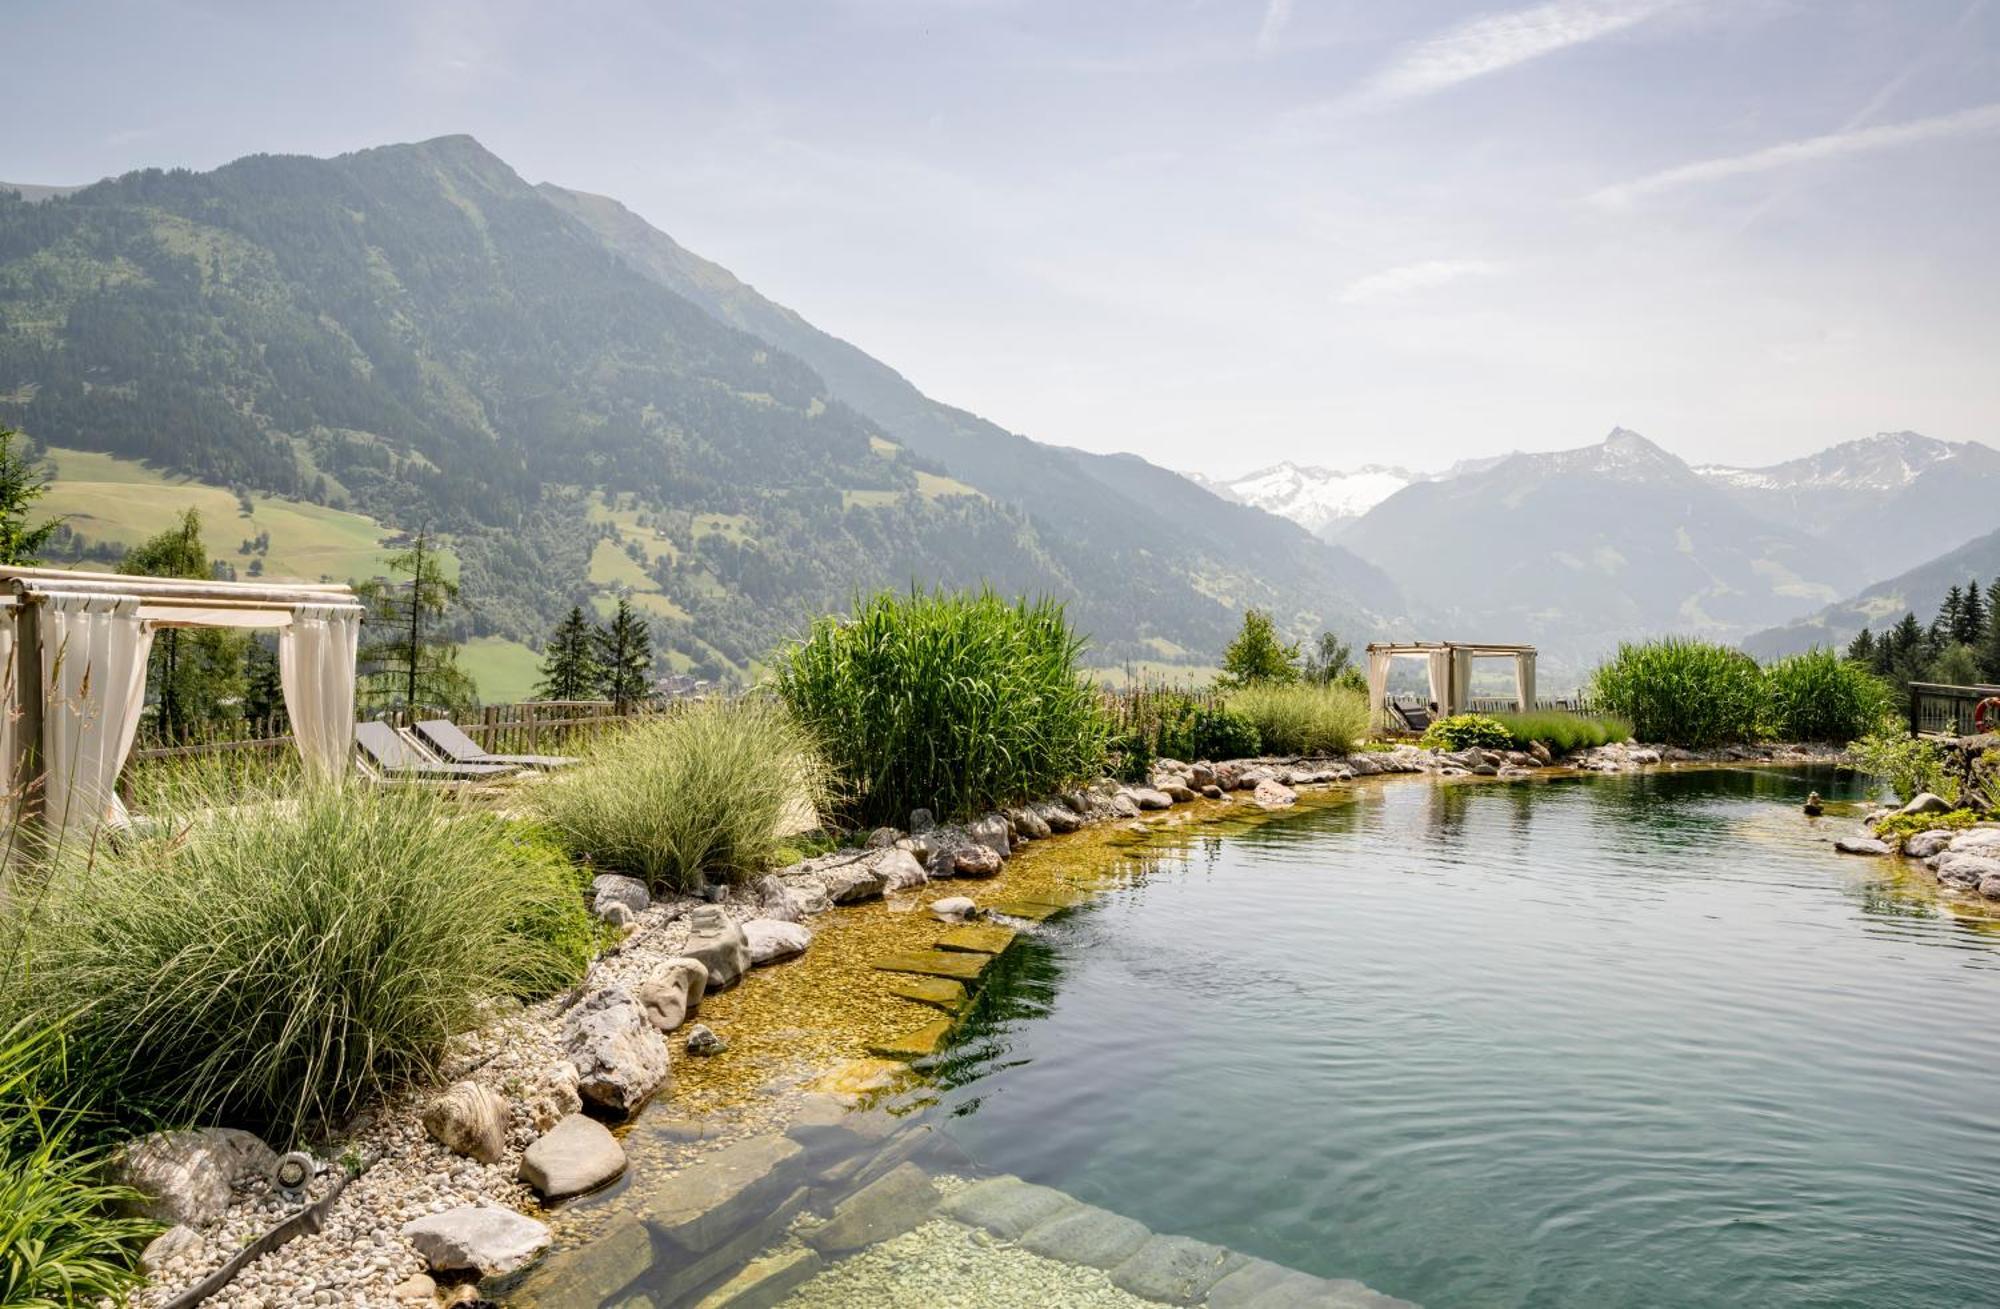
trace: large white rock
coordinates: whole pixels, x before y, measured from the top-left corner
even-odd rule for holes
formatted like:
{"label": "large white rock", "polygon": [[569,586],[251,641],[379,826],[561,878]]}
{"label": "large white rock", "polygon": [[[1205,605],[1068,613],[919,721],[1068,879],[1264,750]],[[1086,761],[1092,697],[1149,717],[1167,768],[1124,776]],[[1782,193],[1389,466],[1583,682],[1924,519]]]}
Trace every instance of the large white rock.
{"label": "large white rock", "polygon": [[648,1022],[657,1030],[664,1033],[674,1031],[697,1009],[706,992],[709,974],[707,966],[700,960],[686,957],[671,958],[637,987],[635,996]]}
{"label": "large white rock", "polygon": [[470,1157],[487,1164],[497,1162],[505,1150],[510,1117],[509,1103],[499,1093],[468,1080],[455,1083],[427,1104],[422,1114],[422,1123],[429,1135],[457,1154]]}
{"label": "large white rock", "polygon": [[270,1173],[277,1156],[261,1139],[249,1132],[223,1127],[155,1133],[131,1142],[118,1153],[112,1165],[112,1179],[142,1197],[131,1206],[140,1215],[169,1226],[200,1227],[219,1218],[228,1205],[232,1184],[245,1176]]}
{"label": "large white rock", "polygon": [[839,904],[852,903],[881,895],[884,889],[884,880],[869,863],[854,862],[836,865],[820,870],[819,875],[830,903]]}
{"label": "large white rock", "polygon": [[666,1082],[670,1069],[670,1053],[664,1037],[650,1022],[637,1000],[622,986],[608,986],[586,996],[565,1018],[564,1050],[577,1069],[579,1094],[586,1102],[621,1115],[631,1113]]}
{"label": "large white rock", "polygon": [[1297,794],[1288,787],[1274,779],[1266,778],[1255,785],[1252,795],[1253,801],[1263,808],[1278,808],[1293,805],[1297,800]]}
{"label": "large white rock", "polygon": [[715,991],[734,984],[751,965],[750,951],[743,931],[720,907],[704,904],[692,910],[689,917],[690,935],[682,951],[683,956],[701,961],[708,970],[708,990]]}
{"label": "large white rock", "polygon": [[595,1120],[579,1113],[569,1116],[527,1148],[517,1173],[520,1179],[536,1189],[544,1199],[557,1199],[592,1191],[621,1175],[628,1164],[624,1149],[611,1132]]}
{"label": "large white rock", "polygon": [[762,966],[802,954],[811,942],[812,932],[801,924],[771,919],[752,919],[740,925],[747,942],[752,966]]}
{"label": "large white rock", "polygon": [[503,1275],[523,1269],[549,1247],[552,1237],[546,1225],[509,1210],[486,1206],[465,1206],[422,1217],[403,1225],[402,1233],[435,1273],[472,1273],[480,1277]]}
{"label": "large white rock", "polygon": [[974,843],[988,847],[1003,860],[1011,855],[1011,841],[1007,819],[999,813],[988,813],[969,824],[965,830],[968,838]]}
{"label": "large white rock", "polygon": [[633,877],[617,874],[598,874],[592,880],[592,909],[600,916],[604,916],[611,905],[623,905],[633,916],[643,912],[650,906],[651,898],[645,882]]}
{"label": "large white rock", "polygon": [[892,849],[876,861],[874,872],[882,879],[884,893],[906,890],[924,884],[930,879],[923,865],[912,852],[900,849]]}

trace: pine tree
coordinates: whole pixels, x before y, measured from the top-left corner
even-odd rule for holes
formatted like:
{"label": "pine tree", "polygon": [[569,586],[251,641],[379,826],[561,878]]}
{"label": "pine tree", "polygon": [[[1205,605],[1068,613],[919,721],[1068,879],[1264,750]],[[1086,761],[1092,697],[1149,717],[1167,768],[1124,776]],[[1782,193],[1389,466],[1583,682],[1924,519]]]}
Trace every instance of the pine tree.
{"label": "pine tree", "polygon": [[1933,657],[1941,653],[1949,645],[1961,619],[1963,604],[1963,592],[1959,586],[1954,585],[1949,588],[1936,616],[1930,626],[1927,636]]}
{"label": "pine tree", "polygon": [[30,527],[27,521],[31,506],[47,492],[47,479],[37,472],[27,452],[16,453],[13,442],[22,435],[16,430],[0,424],[0,563],[27,566],[39,563],[39,553],[59,529],[62,520],[52,519]]}
{"label": "pine tree", "polygon": [[1881,644],[1888,650],[1883,662],[1883,673],[1895,686],[1906,686],[1909,682],[1925,680],[1929,667],[1935,656],[1930,649],[1927,633],[1911,611],[1907,613]]}
{"label": "pine tree", "polygon": [[1876,642],[1871,630],[1864,626],[1846,649],[1846,658],[1850,661],[1871,667],[1875,665],[1876,649]]}
{"label": "pine tree", "polygon": [[262,641],[252,638],[246,653],[246,670],[243,703],[245,717],[253,723],[268,724],[274,733],[283,733],[289,730],[288,714],[284,702],[280,668],[275,652]]}
{"label": "pine tree", "polygon": [[[165,740],[184,740],[201,726],[231,716],[243,690],[244,661],[250,638],[241,632],[215,629],[184,630],[168,627],[157,632],[148,663],[148,694],[155,706],[159,731]],[[188,507],[177,524],[128,551],[119,568],[128,575],[195,580],[212,578],[215,570],[202,539],[200,512]]]}
{"label": "pine tree", "polygon": [[632,704],[650,695],[653,663],[650,632],[646,623],[631,606],[629,598],[621,597],[609,626],[595,632],[597,660],[600,666],[600,686],[603,697],[612,701],[617,711],[622,713]]}
{"label": "pine tree", "polygon": [[547,700],[570,701],[588,699],[600,685],[603,671],[597,659],[597,626],[587,619],[581,606],[574,607],[552,635],[545,649],[537,689],[538,696]]}
{"label": "pine tree", "polygon": [[1967,584],[1953,632],[1953,643],[1977,647],[1984,636],[1987,623],[1987,596],[1983,594],[1978,579],[1972,578]]}
{"label": "pine tree", "polygon": [[[392,556],[386,563],[392,577],[375,579],[356,589],[370,608],[365,622],[382,634],[365,642],[358,653],[363,694],[367,702],[379,707],[399,704],[411,707],[455,708],[477,702],[476,689],[471,678],[456,665],[457,644],[435,635],[436,624],[458,593],[458,586],[445,574],[436,544],[427,531],[419,531],[411,548]],[[395,574],[407,575],[408,582],[393,581]]]}

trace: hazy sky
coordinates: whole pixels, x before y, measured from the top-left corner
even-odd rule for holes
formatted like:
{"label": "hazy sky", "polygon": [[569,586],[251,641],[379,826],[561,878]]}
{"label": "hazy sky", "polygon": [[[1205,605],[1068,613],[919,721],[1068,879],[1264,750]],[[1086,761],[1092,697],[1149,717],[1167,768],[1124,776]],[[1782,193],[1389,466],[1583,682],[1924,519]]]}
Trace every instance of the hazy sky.
{"label": "hazy sky", "polygon": [[2000,6],[1981,0],[1556,0],[1514,7],[1429,0],[1098,3],[932,0],[334,4],[0,0],[8,72],[0,179],[62,184],[149,165],[207,168],[252,151],[328,153],[455,132],[471,132],[527,177],[609,194],[770,295],[898,367],[930,393],[1038,438],[1228,474],[1276,460],[1438,466],[1471,454],[1583,444],[1622,423],[1695,460],[1764,463],[1885,428],[2000,444]]}

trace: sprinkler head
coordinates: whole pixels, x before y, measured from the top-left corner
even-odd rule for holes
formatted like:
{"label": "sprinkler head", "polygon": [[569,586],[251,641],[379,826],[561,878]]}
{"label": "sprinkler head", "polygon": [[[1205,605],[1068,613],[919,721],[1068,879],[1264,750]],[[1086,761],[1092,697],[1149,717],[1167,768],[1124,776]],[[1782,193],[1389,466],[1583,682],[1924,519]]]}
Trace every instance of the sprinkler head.
{"label": "sprinkler head", "polygon": [[318,1170],[314,1159],[307,1153],[295,1151],[282,1156],[272,1170],[272,1181],[278,1189],[290,1195],[295,1195],[303,1190]]}

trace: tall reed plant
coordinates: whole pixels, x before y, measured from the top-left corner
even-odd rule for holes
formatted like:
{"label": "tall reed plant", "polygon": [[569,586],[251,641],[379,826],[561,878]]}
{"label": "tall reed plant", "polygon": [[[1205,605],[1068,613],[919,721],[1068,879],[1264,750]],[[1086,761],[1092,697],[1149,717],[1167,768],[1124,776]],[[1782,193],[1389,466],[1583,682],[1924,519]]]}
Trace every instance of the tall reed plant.
{"label": "tall reed plant", "polygon": [[1614,657],[1595,671],[1592,696],[1597,703],[1628,722],[1639,740],[1696,749],[1755,739],[1763,713],[1763,678],[1754,659],[1734,648],[1691,638],[1665,638],[1648,642],[1622,644]]}
{"label": "tall reed plant", "polygon": [[1877,730],[1895,713],[1897,697],[1891,687],[1863,664],[1845,659],[1829,649],[1820,648],[1777,660],[1765,668],[1765,729],[1780,740],[1845,744]]}
{"label": "tall reed plant", "polygon": [[1620,718],[1605,716],[1590,716],[1555,711],[1498,712],[1492,717],[1505,728],[1515,748],[1526,749],[1538,741],[1556,755],[1563,755],[1581,749],[1630,740],[1632,736],[1631,724]]}
{"label": "tall reed plant", "polygon": [[1298,682],[1253,684],[1228,693],[1226,709],[1249,721],[1265,753],[1287,755],[1340,755],[1356,749],[1367,733],[1369,715],[1366,696],[1345,686]]}
{"label": "tall reed plant", "polygon": [[917,806],[951,818],[1044,794],[1096,773],[1104,764],[1107,729],[1095,693],[1077,667],[1085,641],[1071,629],[1061,605],[1049,600],[1008,602],[990,591],[884,593],[857,602],[851,615],[817,621],[807,636],[776,656],[776,690],[823,744],[845,790],[849,815],[859,822],[902,825]]}
{"label": "tall reed plant", "polygon": [[595,947],[577,868],[517,825],[427,788],[326,785],[288,789],[245,803],[217,804],[211,785],[188,773],[179,788],[155,796],[156,834],[99,844],[92,858],[66,857],[51,868],[14,975],[3,980],[31,1023],[68,1019],[77,1073],[120,1116],[243,1124],[285,1142],[341,1118],[381,1091],[434,1075],[451,1037],[477,1023],[486,1002],[501,995],[535,998],[575,981]]}
{"label": "tall reed plant", "polygon": [[736,700],[704,701],[642,718],[597,742],[580,762],[534,789],[533,805],[545,829],[573,855],[595,869],[639,876],[656,889],[689,892],[708,878],[737,881],[770,867],[790,834],[813,829],[829,799],[827,772],[814,740],[782,702],[759,696]]}

